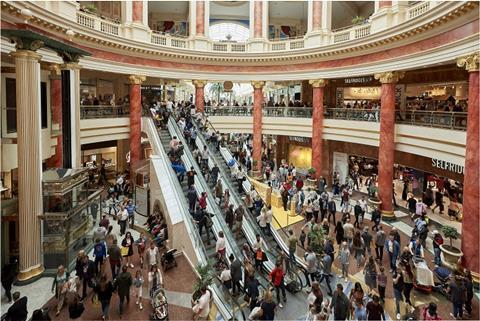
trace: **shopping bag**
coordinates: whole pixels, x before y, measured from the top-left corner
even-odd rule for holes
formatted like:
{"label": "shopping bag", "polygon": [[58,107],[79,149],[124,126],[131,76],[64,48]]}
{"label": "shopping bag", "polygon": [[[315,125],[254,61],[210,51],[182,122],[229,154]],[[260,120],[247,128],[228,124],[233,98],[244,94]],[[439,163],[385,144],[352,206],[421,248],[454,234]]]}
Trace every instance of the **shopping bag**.
{"label": "shopping bag", "polygon": [[121,255],[123,256],[127,256],[129,253],[129,247],[122,247],[121,250]]}

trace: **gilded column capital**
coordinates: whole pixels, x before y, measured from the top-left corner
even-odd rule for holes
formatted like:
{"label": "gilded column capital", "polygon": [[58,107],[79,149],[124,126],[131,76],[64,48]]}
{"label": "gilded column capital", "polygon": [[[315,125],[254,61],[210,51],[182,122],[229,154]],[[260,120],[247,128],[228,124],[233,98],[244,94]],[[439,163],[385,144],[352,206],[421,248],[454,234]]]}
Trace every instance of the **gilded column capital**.
{"label": "gilded column capital", "polygon": [[203,88],[207,83],[207,81],[205,80],[193,80],[193,85],[194,83],[195,88]]}
{"label": "gilded column capital", "polygon": [[378,73],[374,74],[374,78],[378,80],[383,84],[397,83],[398,81],[404,77],[405,73],[406,72],[400,71],[392,71],[390,72],[386,72]]}
{"label": "gilded column capital", "polygon": [[140,75],[130,75],[128,78],[129,83],[133,85],[141,85],[142,83],[142,82],[146,81],[146,76]]}
{"label": "gilded column capital", "polygon": [[461,68],[465,68],[468,72],[472,72],[479,71],[479,53],[477,52],[470,55],[458,58],[457,61],[457,66]]}
{"label": "gilded column capital", "polygon": [[83,67],[77,62],[67,62],[65,63],[60,65],[60,69],[63,70],[79,70]]}
{"label": "gilded column capital", "polygon": [[34,51],[35,51],[44,46],[44,42],[40,40],[33,39],[28,37],[16,36],[15,36],[8,37],[12,43],[15,43],[15,47],[17,50]]}
{"label": "gilded column capital", "polygon": [[56,78],[61,76],[61,66],[57,64],[52,64],[48,66],[48,68],[50,71],[50,78]]}
{"label": "gilded column capital", "polygon": [[309,80],[309,84],[316,88],[319,87],[325,87],[327,83],[327,80],[323,79],[315,79],[313,80]]}
{"label": "gilded column capital", "polygon": [[42,57],[42,56],[34,51],[30,50],[26,50],[20,49],[22,50],[17,50],[10,53],[11,56],[15,58],[21,58],[35,60],[40,61]]}
{"label": "gilded column capital", "polygon": [[262,89],[265,84],[265,82],[263,81],[252,81],[251,83],[255,90],[256,89]]}

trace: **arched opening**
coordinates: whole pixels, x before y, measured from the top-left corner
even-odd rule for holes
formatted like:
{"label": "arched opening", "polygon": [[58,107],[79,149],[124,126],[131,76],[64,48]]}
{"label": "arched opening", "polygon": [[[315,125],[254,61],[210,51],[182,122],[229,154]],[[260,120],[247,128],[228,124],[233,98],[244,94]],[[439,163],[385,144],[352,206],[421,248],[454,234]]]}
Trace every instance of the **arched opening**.
{"label": "arched opening", "polygon": [[366,23],[371,15],[374,13],[374,1],[332,1],[332,30],[340,29],[355,25]]}
{"label": "arched opening", "polygon": [[215,24],[214,24],[209,27],[209,36],[212,40],[219,41],[224,41],[245,42],[249,39],[249,28],[239,23],[233,22],[220,22]]}

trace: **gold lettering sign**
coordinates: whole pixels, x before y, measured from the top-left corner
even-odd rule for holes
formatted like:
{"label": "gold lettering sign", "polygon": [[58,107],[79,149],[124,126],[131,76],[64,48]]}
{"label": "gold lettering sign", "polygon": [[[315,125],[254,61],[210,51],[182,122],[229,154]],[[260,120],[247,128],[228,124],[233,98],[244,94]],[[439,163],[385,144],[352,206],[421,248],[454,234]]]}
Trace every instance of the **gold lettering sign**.
{"label": "gold lettering sign", "polygon": [[344,99],[353,99],[357,100],[368,99],[373,99],[375,100],[380,99],[381,95],[381,88],[379,87],[347,87],[349,88],[344,88]]}

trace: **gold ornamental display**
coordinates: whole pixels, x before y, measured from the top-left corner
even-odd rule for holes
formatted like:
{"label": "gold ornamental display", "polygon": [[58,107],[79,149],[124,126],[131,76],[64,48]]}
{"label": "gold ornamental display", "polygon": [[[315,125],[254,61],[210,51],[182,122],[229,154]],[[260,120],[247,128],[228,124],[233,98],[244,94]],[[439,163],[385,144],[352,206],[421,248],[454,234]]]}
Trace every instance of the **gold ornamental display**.
{"label": "gold ornamental display", "polygon": [[225,81],[223,84],[223,88],[225,92],[229,92],[232,91],[233,87],[233,83],[230,81]]}

